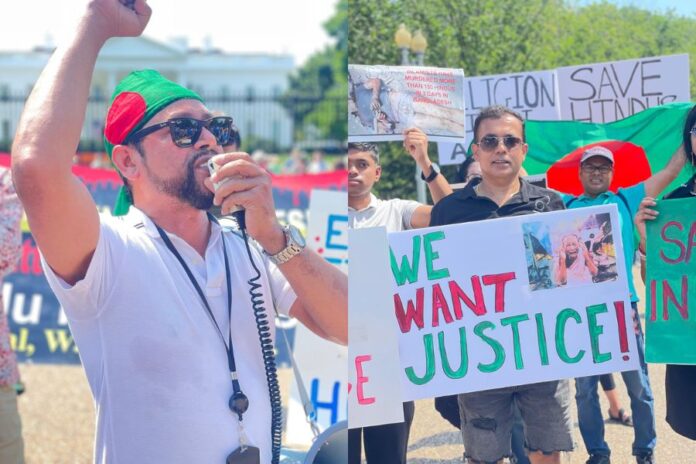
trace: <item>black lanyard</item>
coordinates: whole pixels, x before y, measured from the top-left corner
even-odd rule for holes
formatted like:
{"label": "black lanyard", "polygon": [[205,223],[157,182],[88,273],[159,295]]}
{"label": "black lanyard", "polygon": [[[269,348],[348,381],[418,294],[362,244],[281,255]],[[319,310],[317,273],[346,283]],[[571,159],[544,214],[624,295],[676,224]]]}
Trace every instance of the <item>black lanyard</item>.
{"label": "black lanyard", "polygon": [[[239,421],[242,421],[243,413],[247,411],[249,404],[248,399],[241,389],[238,379],[231,336],[231,319],[232,305],[231,276],[229,262],[225,242],[224,233],[221,232],[221,237],[225,267],[230,326],[228,333],[228,342],[226,342],[218,324],[210,307],[206,297],[190,269],[165,232],[156,224],[155,225],[160,236],[169,250],[177,259],[183,268],[203,303],[207,313],[218,333],[227,353],[228,363],[233,389],[233,394],[229,401],[229,406],[232,411],[238,415]],[[208,215],[210,222],[217,222],[213,215]]]}

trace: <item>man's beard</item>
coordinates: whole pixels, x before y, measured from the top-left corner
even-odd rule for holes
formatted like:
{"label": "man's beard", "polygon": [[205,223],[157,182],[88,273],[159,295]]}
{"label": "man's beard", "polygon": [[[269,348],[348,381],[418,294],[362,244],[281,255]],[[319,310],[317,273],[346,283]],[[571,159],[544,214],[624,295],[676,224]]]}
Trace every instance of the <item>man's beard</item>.
{"label": "man's beard", "polygon": [[211,208],[213,203],[214,194],[205,187],[197,182],[195,173],[196,169],[195,164],[202,156],[215,155],[217,153],[209,150],[204,150],[195,154],[188,162],[186,166],[186,172],[180,178],[174,179],[163,179],[154,174],[145,163],[148,175],[159,191],[178,199],[200,210],[207,210]]}

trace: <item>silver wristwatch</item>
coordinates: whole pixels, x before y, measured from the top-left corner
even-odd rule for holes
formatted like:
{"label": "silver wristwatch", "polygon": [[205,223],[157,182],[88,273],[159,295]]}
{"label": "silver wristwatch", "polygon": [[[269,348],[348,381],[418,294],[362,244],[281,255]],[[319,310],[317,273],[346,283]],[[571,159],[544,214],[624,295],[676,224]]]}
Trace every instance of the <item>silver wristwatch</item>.
{"label": "silver wristwatch", "polygon": [[286,225],[283,230],[286,240],[286,247],[279,252],[273,255],[264,252],[274,264],[279,265],[285,263],[301,252],[305,248],[306,244],[305,240],[299,230],[294,225]]}

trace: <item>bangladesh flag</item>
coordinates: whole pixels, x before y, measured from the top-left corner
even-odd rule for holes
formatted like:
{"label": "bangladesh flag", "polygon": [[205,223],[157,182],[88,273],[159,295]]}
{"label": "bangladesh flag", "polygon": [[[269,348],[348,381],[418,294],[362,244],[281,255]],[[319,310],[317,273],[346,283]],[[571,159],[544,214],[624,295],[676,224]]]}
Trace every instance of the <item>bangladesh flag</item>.
{"label": "bangladesh flag", "polygon": [[[529,149],[524,165],[529,175],[547,173],[547,183],[550,188],[579,196],[583,190],[579,180],[579,162],[582,154],[587,148],[597,145],[603,145],[614,153],[615,171],[610,190],[616,192],[617,188],[633,185],[646,179],[666,165],[672,155],[682,142],[683,123],[693,103],[673,103],[647,109],[625,119],[605,124],[573,121],[526,121],[525,132]],[[686,181],[692,174],[687,167],[672,184],[665,189],[665,194]]]}

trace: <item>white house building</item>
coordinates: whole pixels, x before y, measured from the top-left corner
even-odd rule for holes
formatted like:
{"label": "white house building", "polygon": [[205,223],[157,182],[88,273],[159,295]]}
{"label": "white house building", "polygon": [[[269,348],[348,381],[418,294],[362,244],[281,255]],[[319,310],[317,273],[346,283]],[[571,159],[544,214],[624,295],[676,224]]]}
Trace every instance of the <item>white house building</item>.
{"label": "white house building", "polygon": [[[99,140],[109,99],[117,83],[132,70],[149,68],[157,70],[167,77],[200,93],[206,100],[211,110],[221,111],[233,117],[243,137],[251,136],[275,142],[279,147],[287,148],[292,145],[293,125],[291,115],[275,100],[287,89],[288,77],[295,67],[291,55],[255,54],[231,54],[209,47],[202,49],[190,49],[182,38],[167,44],[146,37],[110,39],[99,54],[92,81],[91,96],[82,136],[86,140]],[[38,47],[31,52],[0,52],[0,141],[12,140],[25,99],[51,55],[52,48]]]}

